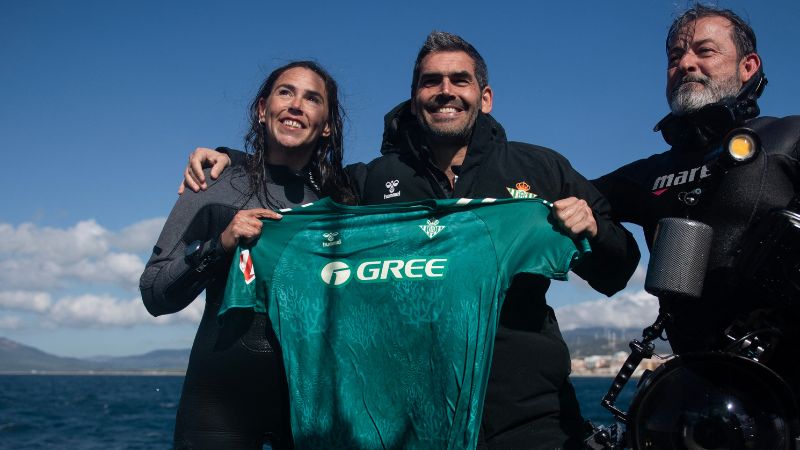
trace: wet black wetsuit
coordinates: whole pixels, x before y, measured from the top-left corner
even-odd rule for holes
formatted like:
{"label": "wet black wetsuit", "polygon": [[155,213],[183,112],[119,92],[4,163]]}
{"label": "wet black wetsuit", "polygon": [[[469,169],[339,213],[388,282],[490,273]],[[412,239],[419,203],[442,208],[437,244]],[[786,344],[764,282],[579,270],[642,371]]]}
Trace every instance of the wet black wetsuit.
{"label": "wet black wetsuit", "polygon": [[757,295],[738,283],[734,269],[735,258],[744,233],[770,210],[785,207],[800,190],[800,115],[782,118],[760,117],[748,121],[743,125],[757,131],[764,149],[753,162],[730,169],[719,181],[716,191],[702,195],[697,206],[688,206],[678,198],[704,183],[708,186],[719,140],[705,148],[681,147],[634,162],[593,181],[612,205],[612,216],[617,220],[641,225],[650,247],[658,220],[665,217],[687,217],[710,225],[714,231],[708,268],[701,300],[672,305],[679,317],[668,328],[669,341],[676,353],[717,349],[724,343],[723,331],[739,315],[758,307]]}
{"label": "wet black wetsuit", "polygon": [[[238,210],[265,206],[249,194],[249,181],[241,166],[226,171],[218,180],[210,182],[207,190],[199,193],[187,191],[179,198],[166,223],[140,281],[141,296],[149,312],[156,316],[180,311],[193,301],[202,290],[206,290],[205,308],[193,345],[176,419],[175,448],[242,449],[262,448],[264,441],[279,449],[291,447],[288,414],[288,396],[280,351],[271,325],[265,315],[236,315],[227,318],[223,328],[218,325],[217,314],[224,290],[231,259],[218,244],[218,238]],[[302,176],[293,173],[284,167],[269,167],[267,189],[270,201],[275,208],[291,207],[316,200],[318,196]],[[203,243],[199,256],[188,259],[184,257],[186,246],[198,240]]]}

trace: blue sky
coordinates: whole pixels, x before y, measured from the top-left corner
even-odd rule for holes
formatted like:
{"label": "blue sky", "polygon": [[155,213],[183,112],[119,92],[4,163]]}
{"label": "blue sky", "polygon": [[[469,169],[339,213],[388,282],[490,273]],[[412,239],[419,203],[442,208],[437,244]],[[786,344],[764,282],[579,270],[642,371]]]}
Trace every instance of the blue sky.
{"label": "blue sky", "polygon": [[[532,142],[559,150],[588,178],[599,176],[625,163],[667,149],[652,127],[667,111],[664,95],[665,66],[664,37],[672,18],[688,4],[684,1],[627,1],[431,3],[417,0],[404,2],[306,2],[278,7],[275,2],[132,2],[78,1],[3,2],[0,6],[0,128],[4,166],[0,180],[0,335],[61,355],[134,354],[154,349],[190,347],[202,307],[202,298],[181,313],[156,320],[144,311],[136,288],[139,274],[173,201],[187,154],[197,146],[241,146],[247,105],[268,71],[292,59],[316,59],[338,79],[349,118],[346,130],[347,162],[365,161],[377,156],[384,112],[408,97],[413,60],[427,33],[435,28],[459,34],[475,45],[487,61],[495,97],[493,113],[513,140]],[[717,4],[736,10],[753,24],[769,84],[761,103],[763,113],[780,116],[796,113],[800,90],[797,82],[800,2],[788,0],[763,2],[721,1]],[[598,324],[642,325],[655,315],[653,299],[641,291],[641,271],[626,290],[609,302],[577,280],[554,287],[550,299],[564,327]]]}

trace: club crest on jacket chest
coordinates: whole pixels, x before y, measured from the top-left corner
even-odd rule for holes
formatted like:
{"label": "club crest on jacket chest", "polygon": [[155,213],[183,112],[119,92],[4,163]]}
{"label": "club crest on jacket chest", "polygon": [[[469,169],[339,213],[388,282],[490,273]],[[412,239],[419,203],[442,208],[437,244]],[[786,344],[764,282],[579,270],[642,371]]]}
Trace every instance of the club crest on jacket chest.
{"label": "club crest on jacket chest", "polygon": [[516,183],[514,187],[506,187],[506,189],[509,193],[512,198],[536,198],[537,194],[530,192],[531,186],[525,181],[521,181]]}

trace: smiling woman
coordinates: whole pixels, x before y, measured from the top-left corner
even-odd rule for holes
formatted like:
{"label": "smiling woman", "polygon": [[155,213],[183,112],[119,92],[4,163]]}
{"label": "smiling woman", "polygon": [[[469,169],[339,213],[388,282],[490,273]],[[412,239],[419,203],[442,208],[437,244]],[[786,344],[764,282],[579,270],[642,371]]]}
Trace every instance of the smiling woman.
{"label": "smiling woman", "polygon": [[265,441],[276,449],[290,447],[287,394],[280,349],[268,318],[262,314],[235,314],[226,318],[225,327],[220,327],[216,319],[226,282],[231,250],[242,240],[246,241],[260,237],[262,218],[281,219],[273,210],[301,205],[327,195],[342,203],[353,203],[355,198],[342,167],[342,122],[336,82],[314,62],[300,61],[278,68],[264,81],[250,107],[250,129],[245,139],[251,154],[246,168],[236,167],[229,170],[199,193],[188,192],[181,196],[170,214],[140,281],[142,299],[152,315],[175,313],[190,304],[202,290],[206,289],[206,306],[194,343],[178,409],[174,440],[175,448],[260,448]]}
{"label": "smiling woman", "polygon": [[274,150],[268,156],[268,161],[272,164],[280,164],[299,170],[305,165],[317,144],[318,139],[331,137],[331,128],[329,124],[325,83],[309,69],[302,67],[296,67],[286,71],[279,77],[267,98],[260,98],[258,102],[259,123],[267,128],[268,146]]}

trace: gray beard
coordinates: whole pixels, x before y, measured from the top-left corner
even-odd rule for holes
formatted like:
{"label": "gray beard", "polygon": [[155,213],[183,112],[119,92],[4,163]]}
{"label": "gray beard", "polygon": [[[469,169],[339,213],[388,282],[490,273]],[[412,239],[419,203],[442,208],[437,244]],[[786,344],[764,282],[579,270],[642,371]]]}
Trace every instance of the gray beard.
{"label": "gray beard", "polygon": [[699,81],[704,85],[703,89],[697,90],[685,82],[681,84],[669,94],[669,103],[671,110],[674,115],[684,115],[695,111],[707,105],[719,102],[726,98],[735,98],[741,88],[741,84],[739,80],[738,69],[736,74],[728,79],[717,81],[712,80],[706,77],[687,77],[690,79]]}

